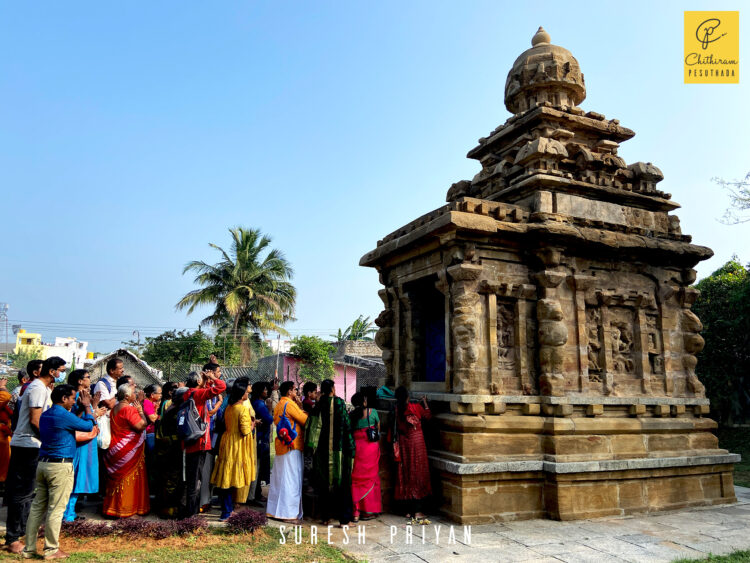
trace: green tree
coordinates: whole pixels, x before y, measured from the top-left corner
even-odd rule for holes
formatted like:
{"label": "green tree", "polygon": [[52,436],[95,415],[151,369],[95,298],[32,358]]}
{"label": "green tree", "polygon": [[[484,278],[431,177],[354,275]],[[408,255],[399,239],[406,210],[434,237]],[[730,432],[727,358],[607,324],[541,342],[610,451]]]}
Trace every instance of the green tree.
{"label": "green tree", "polygon": [[368,317],[364,317],[364,315],[360,315],[352,324],[343,331],[339,329],[337,335],[329,335],[332,337],[338,342],[349,340],[360,340],[371,341],[372,339],[371,335],[377,332],[377,328],[373,324]]}
{"label": "green tree", "polygon": [[302,365],[298,372],[298,378],[308,381],[320,382],[335,375],[334,363],[330,355],[335,352],[335,348],[331,343],[327,342],[316,336],[300,336],[293,339],[290,352],[302,361]]}
{"label": "green tree", "polygon": [[202,287],[186,294],[176,305],[177,310],[187,309],[189,315],[199,306],[214,307],[213,312],[201,321],[201,326],[214,326],[220,334],[228,330],[236,337],[251,332],[266,334],[269,330],[287,334],[283,327],[286,322],[293,319],[296,291],[290,280],[294,274],[292,268],[279,250],[268,248],[272,240],[257,230],[239,227],[229,229],[233,241],[229,252],[214,244],[209,245],[220,253],[223,259],[214,265],[201,261],[191,261],[185,266],[183,273],[196,272],[195,283]]}
{"label": "green tree", "polygon": [[20,349],[18,354],[12,353],[8,356],[11,362],[11,366],[17,369],[25,369],[29,361],[37,359],[43,359],[43,348],[40,346],[35,346],[33,347],[23,347]]}
{"label": "green tree", "polygon": [[167,363],[202,364],[206,362],[211,354],[215,352],[214,340],[207,334],[199,329],[195,332],[170,330],[155,337],[146,337],[142,352],[142,357],[148,364],[161,365]]}
{"label": "green tree", "polygon": [[140,345],[133,341],[122,342],[153,367],[166,371],[170,374],[176,371],[186,371],[191,364],[204,364],[213,353],[222,364],[234,366],[243,365],[257,366],[257,359],[272,354],[272,350],[260,337],[258,333],[247,334],[237,337],[227,332],[213,336],[199,329],[193,332],[169,330],[155,337],[147,337]]}
{"label": "green tree", "polygon": [[711,401],[713,414],[724,424],[746,420],[750,411],[750,271],[735,258],[698,283],[696,287],[702,292],[692,308],[703,324],[702,335],[706,342],[704,350],[698,355],[697,374],[706,387],[706,392]]}

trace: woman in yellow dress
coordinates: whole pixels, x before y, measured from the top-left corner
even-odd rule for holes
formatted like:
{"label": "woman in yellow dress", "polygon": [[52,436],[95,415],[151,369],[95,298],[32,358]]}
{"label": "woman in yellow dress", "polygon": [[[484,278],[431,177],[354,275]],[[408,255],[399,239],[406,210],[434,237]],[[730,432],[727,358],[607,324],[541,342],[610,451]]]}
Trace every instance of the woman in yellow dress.
{"label": "woman in yellow dress", "polygon": [[220,447],[218,457],[211,478],[211,482],[219,491],[219,496],[221,504],[221,521],[225,521],[232,513],[234,507],[233,496],[234,490],[248,487],[255,480],[255,465],[252,461],[250,455],[253,450],[249,442],[254,442],[253,433],[253,422],[249,411],[244,404],[248,396],[249,381],[245,378],[237,379],[229,392],[228,406],[224,414],[225,428]]}
{"label": "woman in yellow dress", "polygon": [[256,433],[255,427],[256,421],[256,414],[248,396],[251,389],[248,378],[240,378],[247,382],[248,394],[242,404],[244,408],[248,410],[250,416],[253,423],[252,438],[249,444],[249,457],[250,461],[255,467],[253,471],[253,479],[247,486],[239,488],[234,491],[234,500],[236,504],[246,504],[251,490],[254,490],[255,480],[257,477],[257,456]]}

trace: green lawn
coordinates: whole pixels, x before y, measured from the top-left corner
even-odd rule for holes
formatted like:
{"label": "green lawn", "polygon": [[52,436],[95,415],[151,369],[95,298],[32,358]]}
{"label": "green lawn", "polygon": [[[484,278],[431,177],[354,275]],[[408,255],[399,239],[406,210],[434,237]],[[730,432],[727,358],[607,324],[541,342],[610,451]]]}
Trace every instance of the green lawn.
{"label": "green lawn", "polygon": [[[750,487],[750,428],[720,428],[717,433],[719,440],[719,447],[729,450],[732,453],[739,453],[742,457],[742,461],[735,465],[734,481],[735,485],[746,487]],[[745,561],[745,559],[740,559],[739,561]]]}
{"label": "green lawn", "polygon": [[750,562],[750,551],[738,551],[725,556],[710,556],[706,558],[696,560],[688,559],[682,559],[674,561],[673,563],[746,563]]}
{"label": "green lawn", "polygon": [[114,562],[160,563],[191,562],[232,563],[239,561],[256,561],[268,563],[289,562],[302,563],[312,561],[335,563],[351,561],[342,551],[325,543],[314,545],[304,542],[298,546],[287,537],[287,544],[279,544],[280,534],[277,528],[266,526],[260,538],[229,534],[219,530],[208,532],[209,536],[224,536],[224,541],[201,547],[201,543],[205,542],[206,536],[187,537],[183,543],[161,547],[158,541],[154,541],[154,547],[149,549],[138,546],[133,549],[125,549],[101,553],[93,551],[79,551],[72,553],[68,560],[72,563],[79,562]]}

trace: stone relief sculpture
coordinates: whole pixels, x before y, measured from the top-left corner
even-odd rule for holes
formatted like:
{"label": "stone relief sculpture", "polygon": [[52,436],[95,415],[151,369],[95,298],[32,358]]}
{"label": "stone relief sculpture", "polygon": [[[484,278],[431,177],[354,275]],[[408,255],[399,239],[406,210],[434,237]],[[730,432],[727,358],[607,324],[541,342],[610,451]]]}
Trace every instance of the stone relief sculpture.
{"label": "stone relief sculpture", "polygon": [[478,348],[476,344],[478,329],[478,324],[474,308],[479,299],[476,294],[465,293],[454,298],[453,336],[455,344],[455,351],[454,366],[458,369],[470,369],[476,362],[478,358]]}
{"label": "stone relief sculpture", "polygon": [[564,395],[563,356],[563,345],[567,342],[568,334],[568,328],[563,319],[562,309],[559,302],[551,299],[540,299],[537,305],[538,331],[539,341],[540,385],[542,394],[554,396]]}
{"label": "stone relief sculpture", "polygon": [[661,336],[658,327],[658,318],[654,315],[646,315],[646,324],[648,351],[649,360],[652,374],[657,375],[664,375],[665,371],[664,361],[661,340]]}
{"label": "stone relief sculpture", "polygon": [[497,335],[498,365],[499,369],[506,371],[511,371],[515,369],[515,329],[514,325],[515,321],[513,310],[511,305],[506,303],[498,303],[497,310]]}
{"label": "stone relief sculpture", "polygon": [[597,308],[588,308],[586,312],[586,326],[588,341],[587,353],[588,363],[589,380],[593,382],[601,382],[602,364],[601,359],[602,344],[601,339],[601,311]]}
{"label": "stone relief sculpture", "polygon": [[706,342],[699,333],[703,329],[702,324],[696,315],[688,309],[683,309],[682,314],[682,322],[684,335],[683,339],[685,353],[683,354],[682,363],[686,371],[687,378],[686,380],[687,388],[698,396],[705,396],[705,387],[699,380],[695,374],[695,367],[697,363],[696,354],[702,350]]}
{"label": "stone relief sculpture", "polygon": [[618,307],[610,307],[610,328],[613,370],[617,373],[633,375],[635,371],[634,352],[633,321],[633,311],[629,309]]}

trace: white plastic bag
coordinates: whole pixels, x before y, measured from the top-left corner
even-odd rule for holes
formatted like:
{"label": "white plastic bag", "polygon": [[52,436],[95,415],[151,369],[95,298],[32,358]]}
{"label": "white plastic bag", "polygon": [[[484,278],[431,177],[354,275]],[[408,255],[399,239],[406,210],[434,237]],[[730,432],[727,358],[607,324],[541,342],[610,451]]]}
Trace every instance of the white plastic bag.
{"label": "white plastic bag", "polygon": [[99,428],[99,432],[97,439],[98,447],[105,450],[109,448],[111,440],[110,419],[109,414],[106,414],[97,419],[97,424]]}

